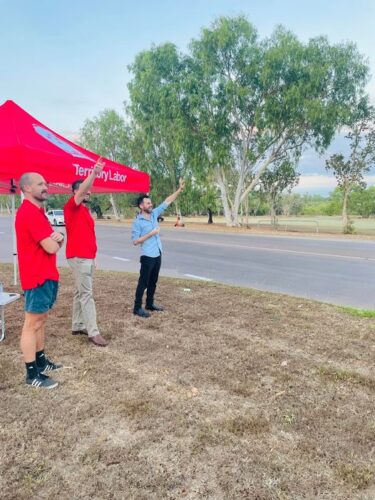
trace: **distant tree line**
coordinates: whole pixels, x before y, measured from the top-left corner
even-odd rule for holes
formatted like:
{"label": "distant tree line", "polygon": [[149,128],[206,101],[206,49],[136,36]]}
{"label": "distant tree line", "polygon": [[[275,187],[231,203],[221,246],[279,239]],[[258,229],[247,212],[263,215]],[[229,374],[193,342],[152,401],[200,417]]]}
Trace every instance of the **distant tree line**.
{"label": "distant tree line", "polygon": [[[278,200],[275,211],[276,215],[291,216],[338,216],[342,215],[342,210],[344,194],[342,188],[338,187],[327,196],[309,194],[289,193],[282,194]],[[375,185],[366,189],[359,187],[354,188],[351,192],[348,199],[348,215],[366,218],[375,217]],[[265,196],[259,193],[253,199],[250,208],[251,215],[272,215],[272,210]]]}

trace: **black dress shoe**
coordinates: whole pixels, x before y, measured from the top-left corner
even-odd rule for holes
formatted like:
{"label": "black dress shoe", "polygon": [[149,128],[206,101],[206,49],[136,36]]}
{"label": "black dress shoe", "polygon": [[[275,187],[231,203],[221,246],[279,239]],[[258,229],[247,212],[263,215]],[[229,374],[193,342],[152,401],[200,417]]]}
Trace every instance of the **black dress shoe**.
{"label": "black dress shoe", "polygon": [[141,307],[142,308],[134,309],[133,314],[141,317],[146,318],[150,317],[151,315]]}
{"label": "black dress shoe", "polygon": [[161,306],[155,305],[157,304],[153,304],[150,306],[146,306],[146,308],[147,310],[160,312],[164,311],[164,308]]}

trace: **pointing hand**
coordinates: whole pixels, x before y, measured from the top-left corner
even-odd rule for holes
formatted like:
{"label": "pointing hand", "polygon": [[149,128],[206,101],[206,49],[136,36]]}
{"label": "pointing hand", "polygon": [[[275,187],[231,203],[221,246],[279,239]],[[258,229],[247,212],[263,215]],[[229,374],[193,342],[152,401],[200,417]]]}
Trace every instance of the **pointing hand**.
{"label": "pointing hand", "polygon": [[100,156],[93,168],[93,172],[94,171],[96,175],[100,174],[101,171],[102,173],[103,168],[105,165],[105,163],[101,157]]}

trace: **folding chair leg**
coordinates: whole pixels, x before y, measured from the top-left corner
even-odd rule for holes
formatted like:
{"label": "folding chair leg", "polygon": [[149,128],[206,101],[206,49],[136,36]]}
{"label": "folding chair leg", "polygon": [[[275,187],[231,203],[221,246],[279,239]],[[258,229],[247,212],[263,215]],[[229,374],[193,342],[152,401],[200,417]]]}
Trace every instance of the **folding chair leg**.
{"label": "folding chair leg", "polygon": [[2,342],[5,338],[5,308],[3,305],[1,308],[1,317],[0,321],[1,325],[1,331],[0,342]]}

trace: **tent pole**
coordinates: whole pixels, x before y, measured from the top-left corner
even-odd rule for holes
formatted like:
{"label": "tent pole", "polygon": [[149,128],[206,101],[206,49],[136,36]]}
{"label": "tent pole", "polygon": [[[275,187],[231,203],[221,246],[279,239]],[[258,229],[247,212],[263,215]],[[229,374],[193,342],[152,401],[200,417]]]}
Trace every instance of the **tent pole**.
{"label": "tent pole", "polygon": [[17,245],[16,241],[15,222],[15,195],[16,187],[14,183],[14,180],[12,178],[11,182],[11,186],[10,190],[11,196],[12,223],[12,232],[13,254],[13,285],[17,285]]}

